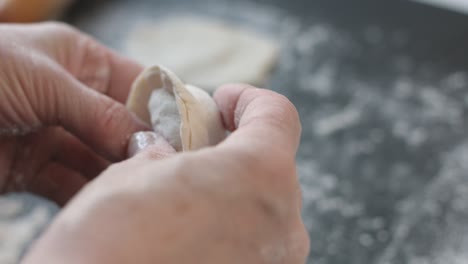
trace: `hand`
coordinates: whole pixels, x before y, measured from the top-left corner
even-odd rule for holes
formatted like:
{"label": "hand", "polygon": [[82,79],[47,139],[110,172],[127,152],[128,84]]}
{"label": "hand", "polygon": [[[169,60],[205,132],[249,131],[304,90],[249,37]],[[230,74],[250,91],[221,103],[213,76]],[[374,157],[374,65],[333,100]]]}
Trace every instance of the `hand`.
{"label": "hand", "polygon": [[100,173],[112,162],[126,158],[126,147],[129,137],[136,131],[147,129],[147,127],[130,114],[121,103],[125,101],[133,80],[142,69],[139,65],[117,55],[87,36],[64,24],[48,23],[25,26],[4,24],[0,26],[0,191],[33,191],[63,204],[91,179]]}
{"label": "hand", "polygon": [[[113,263],[157,263],[174,264],[178,263],[233,264],[283,263],[294,264],[304,263],[308,253],[309,241],[301,217],[301,196],[295,169],[295,158],[300,136],[300,123],[296,110],[288,100],[274,92],[237,85],[228,85],[217,91],[215,98],[221,110],[226,127],[235,131],[220,145],[195,152],[173,155],[170,147],[162,140],[154,140],[155,145],[144,150],[131,159],[112,166],[85,188],[62,212],[25,259],[25,263]],[[139,134],[140,140],[145,141],[144,134]]]}

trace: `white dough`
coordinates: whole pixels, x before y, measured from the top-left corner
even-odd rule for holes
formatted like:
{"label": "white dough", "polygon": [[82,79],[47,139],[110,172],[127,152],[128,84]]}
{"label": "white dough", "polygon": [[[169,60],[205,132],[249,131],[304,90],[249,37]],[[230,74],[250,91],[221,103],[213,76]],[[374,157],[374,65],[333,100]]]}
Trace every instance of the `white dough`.
{"label": "white dough", "polygon": [[160,66],[156,65],[148,68],[141,73],[134,82],[126,104],[127,108],[134,113],[143,121],[152,125],[155,132],[162,136],[173,146],[176,151],[186,151],[197,150],[209,146],[215,145],[222,141],[226,136],[226,132],[223,126],[220,113],[216,104],[210,95],[205,91],[194,86],[184,84],[174,73]]}
{"label": "white dough", "polygon": [[279,49],[275,42],[255,33],[228,25],[220,21],[185,16],[169,18],[158,23],[154,22],[143,24],[135,28],[129,35],[126,47],[126,51],[128,55],[146,66],[151,66],[156,62],[170,68],[180,76],[184,81],[206,89],[212,91],[222,84],[236,82],[248,83],[253,85],[262,86],[277,59]]}
{"label": "white dough", "polygon": [[173,135],[178,135],[180,132],[181,120],[179,112],[175,98],[171,91],[169,91],[165,88],[163,89],[157,89],[152,92],[148,105],[149,110],[151,119],[151,123],[154,130],[156,132],[163,136],[175,149],[182,149],[182,145],[181,138]]}

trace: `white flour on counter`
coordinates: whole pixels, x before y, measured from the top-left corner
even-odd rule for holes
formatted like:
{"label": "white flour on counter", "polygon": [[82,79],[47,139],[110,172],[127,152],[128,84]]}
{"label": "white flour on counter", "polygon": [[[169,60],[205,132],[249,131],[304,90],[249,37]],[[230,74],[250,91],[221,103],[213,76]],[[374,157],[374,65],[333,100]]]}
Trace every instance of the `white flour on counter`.
{"label": "white flour on counter", "polygon": [[28,194],[8,194],[0,197],[0,263],[5,264],[14,264],[18,263],[29,247],[32,243],[42,232],[48,225],[59,208],[50,202]]}
{"label": "white flour on counter", "polygon": [[[268,83],[267,87],[286,95],[294,102],[300,113],[303,126],[303,137],[297,161],[304,199],[304,220],[312,238],[310,263],[319,264],[405,263],[418,264],[439,264],[442,257],[450,263],[468,263],[468,258],[463,251],[468,232],[459,225],[464,216],[458,213],[460,205],[468,204],[468,198],[459,191],[444,200],[452,207],[435,215],[428,213],[441,194],[457,189],[456,182],[446,180],[453,173],[460,175],[465,172],[456,155],[466,152],[458,145],[465,140],[468,123],[465,116],[468,111],[468,76],[466,71],[438,69],[412,58],[404,49],[412,41],[404,30],[387,30],[375,25],[369,25],[351,33],[331,25],[299,19],[277,8],[246,1],[215,1],[205,0],[203,5],[196,3],[185,7],[159,8],[151,1],[143,1],[137,5],[133,1],[123,2],[93,11],[77,22],[78,26],[109,45],[122,51],[125,37],[134,24],[142,19],[163,17],[172,14],[180,15],[197,14],[237,23],[270,37],[280,45],[279,63]],[[420,224],[428,234],[441,234],[440,238],[427,239],[415,223]],[[436,218],[453,223],[451,228],[437,223]]]}

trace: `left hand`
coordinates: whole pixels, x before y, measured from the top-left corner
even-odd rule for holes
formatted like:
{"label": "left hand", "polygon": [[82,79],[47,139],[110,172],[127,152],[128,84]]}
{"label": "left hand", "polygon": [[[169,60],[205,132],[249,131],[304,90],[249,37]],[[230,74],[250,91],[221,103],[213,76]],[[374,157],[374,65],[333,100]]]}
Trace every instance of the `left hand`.
{"label": "left hand", "polygon": [[149,129],[121,104],[126,100],[132,82],[142,69],[140,65],[118,55],[84,34],[67,25],[59,23],[41,23],[32,25],[22,25],[6,24],[0,26],[0,191],[32,191],[62,204],[69,200],[81,187],[96,176],[111,163],[126,158],[126,146],[129,138],[134,132]]}

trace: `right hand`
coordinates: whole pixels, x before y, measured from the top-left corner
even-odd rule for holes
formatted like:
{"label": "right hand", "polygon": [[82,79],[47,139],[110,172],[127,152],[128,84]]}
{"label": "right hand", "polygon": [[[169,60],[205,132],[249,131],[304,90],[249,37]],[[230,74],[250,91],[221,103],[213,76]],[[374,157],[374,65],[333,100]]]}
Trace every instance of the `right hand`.
{"label": "right hand", "polygon": [[164,263],[244,264],[273,263],[299,264],[305,262],[309,248],[309,239],[301,218],[301,195],[295,168],[295,156],[299,142],[301,129],[297,111],[287,99],[273,92],[240,85],[229,85],[218,90],[215,98],[221,110],[226,127],[234,132],[223,142],[217,146],[190,153],[174,154],[170,146],[163,140],[144,150],[131,159],[112,166],[79,193],[56,219],[26,258],[25,263]]}

